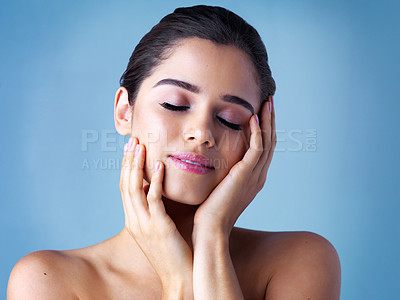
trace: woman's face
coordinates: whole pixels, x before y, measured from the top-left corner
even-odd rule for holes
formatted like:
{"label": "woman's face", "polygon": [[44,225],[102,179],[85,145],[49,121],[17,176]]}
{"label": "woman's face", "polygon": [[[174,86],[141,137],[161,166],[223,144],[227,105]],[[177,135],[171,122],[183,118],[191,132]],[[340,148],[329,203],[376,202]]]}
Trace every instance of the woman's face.
{"label": "woman's face", "polygon": [[139,138],[139,143],[146,145],[145,179],[149,182],[157,159],[165,164],[163,195],[169,199],[187,204],[196,205],[202,203],[227,174],[234,164],[241,160],[249,145],[250,129],[248,123],[252,113],[258,113],[260,108],[259,89],[255,67],[245,53],[235,47],[218,45],[204,39],[192,38],[184,40],[173,49],[170,56],[154,69],[153,73],[143,81],[135,102],[132,118],[131,136]]}

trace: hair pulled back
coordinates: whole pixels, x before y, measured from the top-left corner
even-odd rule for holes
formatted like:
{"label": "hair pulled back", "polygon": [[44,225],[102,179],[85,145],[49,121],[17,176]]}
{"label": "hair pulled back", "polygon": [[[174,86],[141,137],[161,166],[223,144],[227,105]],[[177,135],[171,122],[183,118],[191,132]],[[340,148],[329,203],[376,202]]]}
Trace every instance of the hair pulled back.
{"label": "hair pulled back", "polygon": [[125,87],[128,92],[129,104],[133,106],[140,87],[142,83],[162,61],[168,57],[169,51],[183,39],[195,37],[209,40],[217,44],[237,47],[243,51],[249,56],[257,71],[259,82],[261,103],[267,101],[269,95],[274,95],[276,87],[268,62],[268,56],[265,46],[256,30],[243,19],[234,13],[224,8],[215,6],[197,5],[197,6],[177,8],[173,13],[167,15],[144,36],[135,48],[131,56],[127,67],[120,80],[120,86]]}

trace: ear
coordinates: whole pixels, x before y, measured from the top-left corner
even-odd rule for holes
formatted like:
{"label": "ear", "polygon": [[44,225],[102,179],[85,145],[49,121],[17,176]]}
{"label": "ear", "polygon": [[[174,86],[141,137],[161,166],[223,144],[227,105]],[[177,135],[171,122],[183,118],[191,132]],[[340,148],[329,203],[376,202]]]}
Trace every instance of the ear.
{"label": "ear", "polygon": [[117,132],[122,135],[131,135],[131,128],[132,110],[129,104],[128,97],[128,92],[125,87],[120,87],[117,91],[115,95],[114,108],[114,121]]}

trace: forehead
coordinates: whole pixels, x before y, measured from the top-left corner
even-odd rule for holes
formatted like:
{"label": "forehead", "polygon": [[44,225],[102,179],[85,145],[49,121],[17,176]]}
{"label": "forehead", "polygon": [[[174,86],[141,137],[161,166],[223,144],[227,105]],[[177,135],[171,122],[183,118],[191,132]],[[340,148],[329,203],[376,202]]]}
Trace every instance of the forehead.
{"label": "forehead", "polygon": [[208,40],[197,38],[189,38],[181,41],[170,52],[165,60],[153,70],[152,75],[147,78],[148,85],[152,86],[164,78],[173,78],[187,82],[199,87],[202,94],[206,94],[210,96],[215,96],[223,94],[228,94],[243,98],[252,104],[257,113],[260,106],[260,92],[257,73],[253,63],[245,52],[233,46],[218,45]]}

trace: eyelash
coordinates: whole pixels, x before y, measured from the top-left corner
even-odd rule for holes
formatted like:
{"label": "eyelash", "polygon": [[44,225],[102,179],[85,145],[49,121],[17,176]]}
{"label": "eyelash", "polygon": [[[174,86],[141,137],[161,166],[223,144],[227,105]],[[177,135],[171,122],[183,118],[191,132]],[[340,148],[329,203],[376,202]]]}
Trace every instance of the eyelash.
{"label": "eyelash", "polygon": [[[162,107],[168,110],[182,112],[180,111],[184,111],[190,108],[189,106],[176,106],[166,102],[160,104]],[[236,131],[242,130],[241,126],[237,124],[231,123],[220,117],[217,117],[217,120],[224,125],[229,128]]]}
{"label": "eyelash", "polygon": [[169,103],[164,102],[164,103],[159,104],[166,109],[173,111],[184,111],[190,108],[191,107],[185,106],[176,106]]}

